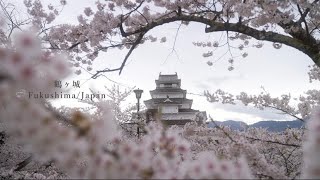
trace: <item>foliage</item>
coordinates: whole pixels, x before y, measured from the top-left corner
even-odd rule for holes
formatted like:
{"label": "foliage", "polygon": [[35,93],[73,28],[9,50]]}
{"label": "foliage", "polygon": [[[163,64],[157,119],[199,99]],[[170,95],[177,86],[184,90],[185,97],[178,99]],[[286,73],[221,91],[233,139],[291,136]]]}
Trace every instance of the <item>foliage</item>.
{"label": "foliage", "polygon": [[[106,100],[102,99],[98,99],[92,100],[94,99],[87,99],[89,98],[80,101],[88,104],[92,106],[94,107],[92,108],[97,108],[97,103],[102,102],[110,103],[114,110],[114,114],[118,123],[126,123],[132,121],[133,117],[132,116],[133,112],[136,111],[136,105],[132,105],[127,103],[126,101],[130,94],[131,96],[132,94],[133,88],[124,90],[120,89],[119,85],[114,85],[109,88],[105,86],[106,91],[106,95],[109,99]],[[91,91],[92,94],[96,94],[92,89]],[[124,104],[128,104],[129,105],[124,105]]]}
{"label": "foliage", "polygon": [[[128,139],[118,127],[116,121],[117,116],[113,116],[113,108],[109,103],[101,101],[95,103],[97,109],[96,113],[90,115],[79,111],[72,111],[68,119],[69,126],[59,123],[64,116],[49,107],[43,99],[33,99],[28,97],[28,93],[53,92],[51,85],[55,79],[63,79],[70,73],[69,66],[63,52],[68,49],[67,54],[74,66],[78,66],[76,60],[88,65],[101,51],[116,47],[130,49],[120,68],[100,70],[93,77],[103,72],[122,70],[129,56],[138,45],[147,41],[156,42],[156,37],[145,35],[152,29],[169,22],[182,21],[185,25],[189,22],[199,22],[207,25],[205,32],[228,31],[228,41],[232,39],[242,40],[245,47],[249,43],[250,37],[274,42],[274,48],[280,48],[282,43],[305,53],[319,66],[319,43],[318,39],[319,9],[318,0],[310,1],[287,0],[283,1],[234,1],[228,0],[208,1],[204,0],[190,1],[141,0],[133,1],[116,0],[96,3],[98,9],[85,8],[85,16],[79,15],[79,25],[60,25],[54,28],[46,28],[60,12],[50,5],[46,11],[39,1],[24,0],[31,18],[30,23],[33,31],[40,32],[36,35],[30,32],[17,32],[24,21],[18,24],[9,14],[6,20],[7,25],[3,26],[0,32],[1,38],[0,61],[0,116],[4,129],[17,143],[22,144],[27,153],[32,153],[36,160],[44,162],[53,161],[72,178],[141,178],[150,179],[169,178],[173,179],[200,178],[225,179],[238,178],[242,179],[257,178],[320,178],[320,145],[320,110],[315,110],[308,123],[308,131],[289,129],[282,133],[271,133],[261,129],[249,129],[243,132],[236,132],[224,127],[210,129],[189,124],[182,129],[177,127],[165,128],[158,124],[150,123],[147,127],[147,134],[140,139]],[[301,114],[301,119],[309,115],[310,110],[318,105],[319,91],[311,91],[299,100],[309,106],[306,111],[298,105],[299,109],[293,109],[288,106],[289,95],[278,98],[272,98],[267,94],[252,97],[242,93],[238,98],[246,104],[251,103],[262,109],[266,104],[280,107],[293,115]],[[13,178],[46,178],[42,174],[14,176],[11,171],[3,171],[0,177]],[[319,80],[319,70],[315,65],[310,72],[310,80]],[[158,8],[159,12],[150,11],[150,5]],[[88,59],[81,59],[78,54],[86,54]],[[275,27],[284,29],[284,33],[278,33]],[[222,101],[233,102],[227,95]],[[227,94],[219,90],[218,94],[224,97]],[[66,5],[66,0],[61,0],[61,6]],[[51,175],[47,178],[56,178],[57,174]],[[112,40],[121,35],[116,43]],[[166,38],[161,38],[161,42],[165,42]],[[213,42],[213,47],[220,46]],[[216,98],[208,93],[208,97]],[[1,6],[7,11],[6,6]],[[259,43],[256,47],[263,46]],[[210,52],[204,56],[210,56]],[[231,37],[231,32],[235,32]]]}
{"label": "foliage", "polygon": [[[158,124],[150,124],[147,128],[148,134],[136,141],[121,137],[121,132],[117,132],[117,128],[111,107],[104,102],[97,103],[99,112],[89,117],[80,112],[74,112],[70,118],[71,128],[59,124],[54,114],[44,104],[41,100],[31,99],[24,95],[17,96],[16,93],[22,88],[28,91],[53,91],[47,85],[47,81],[52,75],[56,76],[67,75],[67,66],[58,58],[51,56],[44,58],[34,39],[27,35],[21,35],[17,41],[20,45],[16,52],[6,48],[2,52],[1,59],[5,67],[15,68],[14,71],[6,71],[2,69],[3,76],[7,78],[1,81],[1,119],[5,119],[5,130],[18,142],[23,143],[27,151],[31,152],[37,159],[43,161],[54,160],[59,167],[65,170],[68,175],[73,178],[190,178],[248,178],[257,177],[294,178],[300,175],[300,166],[294,164],[300,161],[301,153],[299,149],[302,137],[300,131],[289,130],[281,134],[270,135],[266,131],[254,129],[241,133],[222,128],[221,131],[197,127],[187,126],[182,131],[177,128],[164,129]],[[305,161],[304,177],[318,177],[316,159],[310,157],[317,156],[319,151],[317,137],[319,117],[319,113],[315,112],[313,118],[309,121],[310,125],[306,144],[307,148],[304,153]],[[38,66],[43,67],[43,64],[48,64],[45,76],[49,78],[36,78],[38,73],[43,69],[36,66],[27,66],[35,60]],[[205,134],[207,138],[216,138],[203,143],[200,134],[192,138],[194,132]],[[15,54],[21,57],[17,63]],[[214,149],[215,143],[219,144]],[[185,138],[189,138],[190,144]],[[31,68],[26,71],[25,67]],[[285,169],[281,168],[285,165]]]}

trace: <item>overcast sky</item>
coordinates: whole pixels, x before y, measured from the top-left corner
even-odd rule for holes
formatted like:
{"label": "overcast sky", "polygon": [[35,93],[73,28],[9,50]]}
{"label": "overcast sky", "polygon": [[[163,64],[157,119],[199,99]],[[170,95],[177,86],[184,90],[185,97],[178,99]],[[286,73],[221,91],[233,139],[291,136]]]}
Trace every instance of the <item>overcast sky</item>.
{"label": "overcast sky", "polygon": [[[202,94],[204,90],[214,91],[218,89],[222,89],[228,92],[236,94],[242,91],[254,94],[262,92],[261,85],[274,96],[290,93],[296,97],[315,85],[310,84],[307,74],[308,70],[308,65],[313,64],[310,58],[298,51],[289,47],[284,46],[278,50],[273,48],[271,43],[265,42],[262,49],[253,48],[247,49],[243,52],[248,52],[248,57],[235,59],[234,68],[233,72],[228,71],[228,55],[218,61],[216,60],[226,51],[225,47],[215,51],[211,58],[203,58],[202,53],[206,52],[210,49],[195,47],[191,42],[204,41],[217,41],[221,38],[221,33],[204,34],[204,25],[194,23],[180,28],[174,48],[176,52],[172,52],[174,41],[179,23],[172,23],[152,30],[150,34],[156,35],[159,39],[164,36],[168,37],[166,43],[148,43],[141,45],[134,51],[120,76],[119,77],[118,72],[104,74],[109,78],[121,84],[123,88],[130,87],[136,87],[144,90],[141,100],[146,100],[150,98],[149,91],[155,88],[155,79],[157,79],[160,72],[163,74],[177,72],[179,77],[182,81],[182,88],[193,94]],[[216,120],[241,120],[250,124],[260,120],[281,120],[292,119],[272,111],[263,111],[250,107],[246,107],[242,105],[224,105],[217,103],[213,104],[206,101],[205,97],[196,95],[188,94],[186,98],[193,99],[193,108],[200,110],[205,111]],[[93,0],[68,0],[58,20],[58,23],[76,23],[77,15],[83,12],[84,7],[90,6],[93,7]],[[113,68],[119,67],[128,49],[111,51],[106,54],[100,54],[98,58],[94,61],[93,71],[103,69],[108,67]],[[80,88],[84,90],[92,87],[103,93],[104,90],[103,85],[110,86],[113,84],[103,76],[95,80],[89,80]],[[81,81],[82,84],[92,75],[84,73],[80,76],[71,78]],[[55,104],[71,105],[70,100],[65,100]],[[234,57],[239,55],[240,50],[233,50]],[[212,66],[207,65],[206,61],[214,61]],[[128,101],[135,102],[134,94]],[[20,3],[23,1],[15,0],[16,2]],[[46,0],[43,2],[56,2]]]}

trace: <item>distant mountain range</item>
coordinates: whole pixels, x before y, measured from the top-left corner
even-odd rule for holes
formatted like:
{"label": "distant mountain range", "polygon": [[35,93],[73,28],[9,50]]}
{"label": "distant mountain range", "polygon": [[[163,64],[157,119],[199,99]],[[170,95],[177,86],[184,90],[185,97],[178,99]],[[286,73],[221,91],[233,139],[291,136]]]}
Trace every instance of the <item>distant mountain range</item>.
{"label": "distant mountain range", "polygon": [[[265,121],[260,121],[251,125],[249,125],[241,121],[228,120],[226,121],[215,121],[215,122],[217,125],[228,126],[232,129],[235,130],[244,130],[245,128],[252,127],[261,128],[265,128],[270,131],[276,132],[280,132],[285,130],[287,128],[300,128],[304,127],[304,123],[303,122],[299,120],[289,121],[271,121],[273,120]],[[215,125],[213,122],[209,122],[207,125],[207,127],[215,127]]]}

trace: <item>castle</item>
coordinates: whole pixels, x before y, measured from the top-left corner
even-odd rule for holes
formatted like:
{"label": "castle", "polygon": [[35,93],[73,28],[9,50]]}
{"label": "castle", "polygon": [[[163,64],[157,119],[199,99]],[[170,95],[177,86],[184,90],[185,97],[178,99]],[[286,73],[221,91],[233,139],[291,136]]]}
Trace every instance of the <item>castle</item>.
{"label": "castle", "polygon": [[147,123],[154,120],[159,119],[166,125],[184,125],[189,122],[195,121],[199,124],[205,123],[207,118],[205,111],[202,111],[191,109],[192,104],[193,100],[185,98],[188,91],[181,89],[181,79],[178,79],[177,73],[175,74],[169,74],[163,75],[159,74],[159,78],[155,81],[156,85],[156,89],[150,91],[151,99],[144,101],[147,109],[145,113]]}

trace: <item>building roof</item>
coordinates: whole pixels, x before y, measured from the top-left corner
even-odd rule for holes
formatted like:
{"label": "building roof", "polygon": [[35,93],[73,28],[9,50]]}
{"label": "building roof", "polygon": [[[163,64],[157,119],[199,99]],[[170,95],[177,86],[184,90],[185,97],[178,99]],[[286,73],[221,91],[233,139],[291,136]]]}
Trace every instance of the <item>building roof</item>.
{"label": "building roof", "polygon": [[155,89],[150,91],[150,93],[159,92],[165,92],[163,93],[172,92],[181,92],[186,93],[186,90],[185,90],[178,88],[157,88]]}
{"label": "building roof", "polygon": [[189,109],[179,109],[178,113],[179,112],[201,112],[199,110]]}
{"label": "building roof", "polygon": [[162,75],[160,74],[158,79],[154,81],[157,83],[155,84],[166,83],[176,83],[181,84],[181,79],[178,79],[178,78],[177,74],[170,74]]}
{"label": "building roof", "polygon": [[188,103],[192,103],[193,100],[189,99],[175,98],[170,98],[168,99],[170,100],[166,100],[169,98],[158,98],[156,99],[151,99],[144,101],[145,104],[149,103],[158,104],[179,104]]}
{"label": "building roof", "polygon": [[158,80],[161,81],[167,81],[178,80],[178,78],[177,74],[171,74],[161,75],[160,73]]}
{"label": "building roof", "polygon": [[184,125],[189,122],[193,122],[190,120],[169,120],[171,121],[165,120],[161,120],[164,124],[169,125]]}
{"label": "building roof", "polygon": [[[180,109],[178,110],[179,114],[181,112],[190,112],[188,113],[193,112],[201,112],[199,110],[191,109]],[[147,109],[143,111],[139,111],[145,113],[151,112],[149,113],[154,113],[158,112],[158,109]]]}

